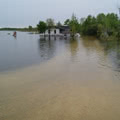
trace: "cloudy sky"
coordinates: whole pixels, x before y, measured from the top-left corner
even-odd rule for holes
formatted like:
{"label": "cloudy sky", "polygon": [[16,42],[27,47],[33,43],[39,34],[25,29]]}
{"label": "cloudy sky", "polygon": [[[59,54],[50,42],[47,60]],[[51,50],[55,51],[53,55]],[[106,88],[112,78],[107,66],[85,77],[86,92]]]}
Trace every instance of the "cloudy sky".
{"label": "cloudy sky", "polygon": [[38,22],[40,20],[46,20],[47,18],[51,18],[55,19],[56,23],[58,21],[62,21],[62,22],[66,19],[71,17],[72,13],[75,13],[78,18],[85,17],[90,14],[93,15],[95,15],[102,12],[106,13],[111,12],[118,13],[117,8],[117,3],[120,4],[116,1],[118,0],[0,0],[0,27],[24,27],[30,25],[35,26]]}

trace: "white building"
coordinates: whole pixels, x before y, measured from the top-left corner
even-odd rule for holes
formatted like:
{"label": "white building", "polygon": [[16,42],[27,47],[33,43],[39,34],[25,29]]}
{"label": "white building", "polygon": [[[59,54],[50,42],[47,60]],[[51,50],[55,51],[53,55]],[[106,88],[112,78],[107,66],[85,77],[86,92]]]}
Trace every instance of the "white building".
{"label": "white building", "polygon": [[60,29],[56,28],[52,28],[54,29],[48,30],[45,31],[45,35],[50,35],[48,34],[53,35],[60,35],[61,33],[60,34]]}
{"label": "white building", "polygon": [[[63,35],[67,36],[70,35],[70,30],[69,26],[59,26],[61,27],[56,27],[49,30],[48,28],[45,32],[46,37],[47,36],[49,35],[54,36],[62,36],[60,35],[64,36]],[[41,34],[41,36],[43,35],[45,34]]]}

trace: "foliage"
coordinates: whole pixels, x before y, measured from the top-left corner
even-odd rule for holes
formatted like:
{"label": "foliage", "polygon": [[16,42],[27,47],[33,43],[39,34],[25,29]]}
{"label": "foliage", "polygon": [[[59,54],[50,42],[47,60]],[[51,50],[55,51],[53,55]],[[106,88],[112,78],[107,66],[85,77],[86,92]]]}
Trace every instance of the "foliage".
{"label": "foliage", "polygon": [[61,27],[62,25],[60,21],[56,24],[57,27]]}
{"label": "foliage", "polygon": [[75,15],[73,14],[72,16],[69,24],[71,31],[72,36],[73,36],[78,32],[79,28],[79,24],[77,19]]}
{"label": "foliage", "polygon": [[24,28],[0,28],[0,31],[18,31],[31,32],[29,31],[37,32],[37,28],[35,27],[33,28],[32,26],[32,29],[29,29],[29,27],[27,28],[28,27]]}
{"label": "foliage", "polygon": [[110,14],[110,13],[106,15],[102,13],[100,14],[96,17],[90,16],[90,15],[82,22],[80,26],[80,30],[81,34],[86,35],[91,35],[96,36],[100,38],[105,38],[105,39],[109,37],[109,36],[113,36],[117,37],[120,36],[120,21],[117,15],[113,13]]}
{"label": "foliage", "polygon": [[[81,18],[79,21],[77,18],[74,14],[72,15],[71,19],[66,19],[64,23],[64,25],[69,26],[71,32],[71,36],[74,37],[76,33],[81,33],[79,34],[84,35],[95,36],[101,39],[107,39],[115,37],[116,38],[120,40],[120,20],[117,15],[117,14],[112,13],[106,14],[102,13],[100,14],[99,14],[95,17],[90,15],[86,18]],[[26,28],[1,28],[0,30],[11,30],[18,31],[16,30],[23,31],[39,31],[39,33],[44,33],[46,29],[48,29],[50,34],[50,30],[55,27],[59,27],[63,25],[59,22],[55,25],[54,19],[50,18],[45,21],[47,22],[42,21],[41,20],[37,26],[37,28],[32,28],[34,27],[30,26]]]}
{"label": "foliage", "polygon": [[74,37],[76,33],[80,32],[80,25],[77,18],[76,17],[74,13],[71,18],[72,19],[67,19],[64,23],[64,25],[66,25],[70,27],[71,35],[73,37]]}
{"label": "foliage", "polygon": [[97,22],[95,18],[96,17],[93,17],[89,15],[83,23],[81,27],[81,30],[82,34],[89,35],[96,35],[97,33],[97,23],[96,25]]}
{"label": "foliage", "polygon": [[41,33],[45,33],[45,32],[47,28],[47,26],[45,22],[44,21],[40,21],[38,25],[37,24],[37,28],[40,34]]}
{"label": "foliage", "polygon": [[32,31],[32,26],[30,26],[28,27],[29,31]]}
{"label": "foliage", "polygon": [[46,22],[48,29],[50,29],[54,27],[55,25],[54,19],[52,19],[50,18],[46,20]]}
{"label": "foliage", "polygon": [[64,25],[69,25],[70,21],[70,19],[67,19],[64,23]]}

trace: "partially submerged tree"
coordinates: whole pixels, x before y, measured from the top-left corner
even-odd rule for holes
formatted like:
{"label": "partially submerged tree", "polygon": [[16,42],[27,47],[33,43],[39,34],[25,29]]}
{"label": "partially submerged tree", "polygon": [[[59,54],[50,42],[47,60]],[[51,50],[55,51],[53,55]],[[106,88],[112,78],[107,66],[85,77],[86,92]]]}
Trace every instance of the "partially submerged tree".
{"label": "partially submerged tree", "polygon": [[52,19],[50,18],[46,20],[46,22],[48,29],[50,29],[54,27],[55,25],[54,19]]}
{"label": "partially submerged tree", "polygon": [[45,22],[44,21],[40,21],[38,25],[37,24],[37,28],[39,32],[40,33],[44,33],[44,35],[47,28],[47,26]]}
{"label": "partially submerged tree", "polygon": [[69,24],[71,31],[71,36],[74,37],[75,37],[75,35],[79,30],[79,23],[75,15],[73,14],[70,21],[69,20]]}
{"label": "partially submerged tree", "polygon": [[49,35],[50,38],[51,29],[54,28],[55,24],[54,19],[48,18],[46,21],[47,26]]}
{"label": "partially submerged tree", "polygon": [[32,26],[30,26],[28,27],[29,31],[32,31],[33,27],[32,29]]}
{"label": "partially submerged tree", "polygon": [[113,13],[108,14],[106,15],[102,13],[100,14],[96,17],[91,16],[89,15],[81,25],[81,34],[85,35],[89,35],[96,36],[99,38],[103,38],[108,39],[108,38],[113,36],[115,37],[119,36],[120,30],[119,32],[120,28],[120,20],[119,20],[117,15]]}

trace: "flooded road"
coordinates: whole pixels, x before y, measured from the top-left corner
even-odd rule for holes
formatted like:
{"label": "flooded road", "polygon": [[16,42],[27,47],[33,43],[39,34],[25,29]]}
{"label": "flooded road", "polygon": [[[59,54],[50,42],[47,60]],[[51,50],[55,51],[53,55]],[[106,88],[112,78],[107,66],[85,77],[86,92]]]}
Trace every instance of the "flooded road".
{"label": "flooded road", "polygon": [[[16,70],[10,70],[6,72],[1,72],[0,75],[0,120],[119,120],[120,118],[120,42],[111,41],[105,42],[97,40],[94,38],[86,37],[75,40],[51,39],[51,41],[47,40],[39,39],[38,45],[40,46],[40,54],[43,54],[42,57],[46,55],[48,59],[42,62],[38,62],[33,64],[29,64],[29,66],[20,68],[20,70],[18,66]],[[50,49],[46,48],[51,45]]]}

